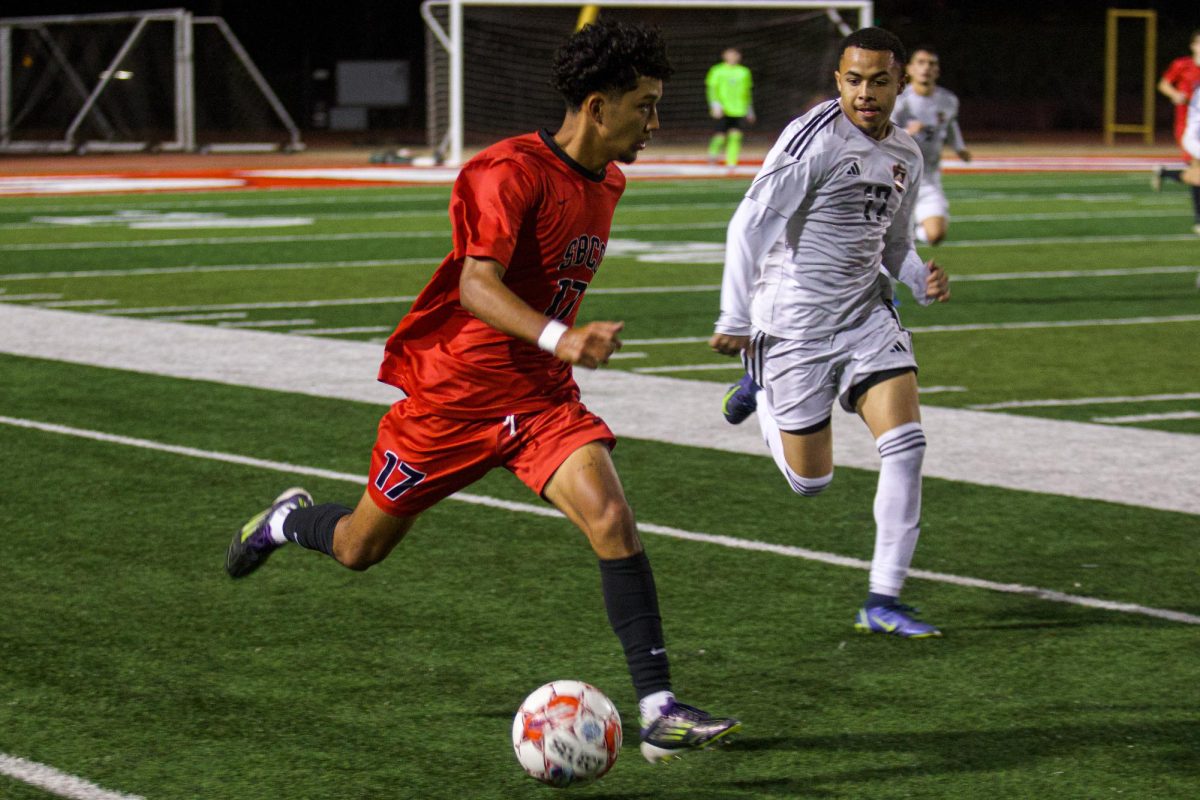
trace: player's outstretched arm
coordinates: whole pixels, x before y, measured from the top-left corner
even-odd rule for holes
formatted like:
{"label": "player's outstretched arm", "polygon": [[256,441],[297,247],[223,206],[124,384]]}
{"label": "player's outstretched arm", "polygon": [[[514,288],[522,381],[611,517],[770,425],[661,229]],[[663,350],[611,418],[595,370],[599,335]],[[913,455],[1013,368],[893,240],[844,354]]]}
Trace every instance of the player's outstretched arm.
{"label": "player's outstretched arm", "polygon": [[560,322],[551,320],[528,305],[502,282],[506,267],[494,260],[466,257],[460,278],[460,301],[465,308],[481,320],[496,329],[542,348],[573,365],[595,368],[605,363],[621,345],[618,335],[624,322],[593,322],[579,328],[568,328]]}

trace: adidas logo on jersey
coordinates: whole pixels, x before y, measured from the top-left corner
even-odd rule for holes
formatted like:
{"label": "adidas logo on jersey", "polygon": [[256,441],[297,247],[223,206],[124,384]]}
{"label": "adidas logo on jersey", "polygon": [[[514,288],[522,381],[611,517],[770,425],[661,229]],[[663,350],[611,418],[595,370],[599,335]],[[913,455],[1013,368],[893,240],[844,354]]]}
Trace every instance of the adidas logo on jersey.
{"label": "adidas logo on jersey", "polygon": [[846,174],[853,176],[857,176],[861,175],[861,169],[859,164],[860,163],[856,161],[851,163],[850,167],[847,169]]}

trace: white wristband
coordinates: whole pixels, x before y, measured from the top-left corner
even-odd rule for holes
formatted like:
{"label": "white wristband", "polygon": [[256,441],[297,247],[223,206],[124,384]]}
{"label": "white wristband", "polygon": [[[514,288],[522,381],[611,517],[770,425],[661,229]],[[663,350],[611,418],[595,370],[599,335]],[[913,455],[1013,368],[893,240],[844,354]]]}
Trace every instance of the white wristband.
{"label": "white wristband", "polygon": [[538,339],[537,344],[539,348],[549,353],[554,354],[558,343],[568,328],[565,324],[556,320],[550,320],[543,329]]}

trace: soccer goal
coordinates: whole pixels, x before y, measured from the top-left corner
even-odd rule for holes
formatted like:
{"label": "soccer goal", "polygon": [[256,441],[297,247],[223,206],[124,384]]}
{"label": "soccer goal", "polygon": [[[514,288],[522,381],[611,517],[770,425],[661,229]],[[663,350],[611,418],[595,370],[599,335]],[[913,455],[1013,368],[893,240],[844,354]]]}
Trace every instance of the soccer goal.
{"label": "soccer goal", "polygon": [[220,17],[197,17],[182,8],[158,11],[0,18],[0,152],[60,152],[164,150],[169,151],[303,149],[299,130],[228,25]]}
{"label": "soccer goal", "polygon": [[[593,3],[604,18],[655,24],[665,35],[675,71],[659,109],[664,128],[656,137],[663,143],[690,143],[707,139],[713,129],[705,96],[705,76],[725,48],[738,47],[754,77],[754,101],[758,129],[776,133],[791,119],[832,94],[837,42],[852,30],[872,24],[873,2],[822,2],[794,0],[603,0]],[[583,3],[554,0],[426,0],[420,9],[426,25],[428,139],[438,156],[455,165],[462,162],[464,148],[480,146],[560,120],[563,103],[548,81],[554,51],[576,27]]]}

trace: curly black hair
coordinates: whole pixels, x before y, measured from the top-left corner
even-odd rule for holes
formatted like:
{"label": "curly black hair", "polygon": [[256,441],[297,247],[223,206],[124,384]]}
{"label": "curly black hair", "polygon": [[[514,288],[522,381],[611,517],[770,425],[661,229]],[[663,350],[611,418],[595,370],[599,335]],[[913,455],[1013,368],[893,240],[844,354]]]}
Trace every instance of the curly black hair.
{"label": "curly black hair", "polygon": [[657,29],[614,21],[602,20],[588,25],[571,36],[556,52],[551,83],[571,109],[579,109],[587,96],[593,92],[626,92],[635,88],[639,78],[644,77],[666,80],[674,73],[667,54],[665,42]]}
{"label": "curly black hair", "polygon": [[838,50],[839,54],[843,54],[847,48],[854,47],[874,51],[891,51],[897,64],[902,65],[907,63],[908,58],[904,45],[896,35],[884,29],[876,27],[869,27],[857,30],[846,36],[842,41]]}

